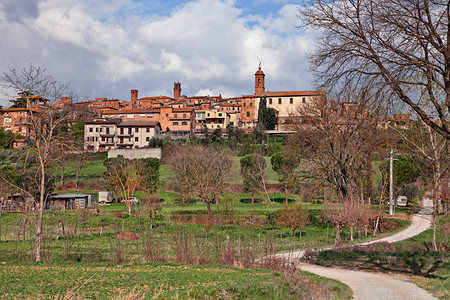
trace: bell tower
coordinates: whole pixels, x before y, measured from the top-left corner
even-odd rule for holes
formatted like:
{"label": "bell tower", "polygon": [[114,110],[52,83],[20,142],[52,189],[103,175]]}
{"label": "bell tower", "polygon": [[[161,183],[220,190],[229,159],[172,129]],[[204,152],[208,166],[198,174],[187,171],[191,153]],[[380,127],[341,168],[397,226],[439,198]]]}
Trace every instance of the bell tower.
{"label": "bell tower", "polygon": [[179,82],[174,82],[174,89],[173,87],[174,93],[174,99],[178,99],[181,95],[181,83]]}
{"label": "bell tower", "polygon": [[261,69],[261,61],[259,64],[259,67],[255,74],[255,95],[260,95],[264,94],[265,90],[265,75],[263,71]]}

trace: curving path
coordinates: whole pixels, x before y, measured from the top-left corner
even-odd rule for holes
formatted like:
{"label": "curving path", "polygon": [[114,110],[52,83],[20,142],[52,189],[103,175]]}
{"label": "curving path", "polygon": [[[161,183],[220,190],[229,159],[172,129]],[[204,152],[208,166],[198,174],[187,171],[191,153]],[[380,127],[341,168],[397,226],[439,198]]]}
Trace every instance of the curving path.
{"label": "curving path", "polygon": [[[388,276],[388,275],[349,270],[337,268],[330,268],[314,265],[302,263],[298,263],[298,259],[304,256],[304,251],[298,251],[290,253],[281,253],[276,256],[284,257],[297,264],[298,268],[318,275],[335,279],[347,284],[353,291],[353,299],[368,299],[372,300],[379,299],[403,299],[408,300],[416,299],[421,300],[436,299],[426,291],[411,283]],[[422,210],[417,214],[413,216],[411,225],[404,230],[388,237],[359,244],[360,245],[367,245],[382,242],[392,243],[412,237],[424,231],[430,227],[433,210],[432,200],[425,195]]]}

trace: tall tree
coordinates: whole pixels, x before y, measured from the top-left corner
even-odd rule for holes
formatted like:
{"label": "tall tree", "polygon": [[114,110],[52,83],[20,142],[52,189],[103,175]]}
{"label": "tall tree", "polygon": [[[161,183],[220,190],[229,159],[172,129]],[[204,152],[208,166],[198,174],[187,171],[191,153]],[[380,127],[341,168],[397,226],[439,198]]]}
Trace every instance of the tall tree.
{"label": "tall tree", "polygon": [[[62,148],[68,147],[67,135],[63,134],[58,134],[58,130],[65,121],[67,117],[66,112],[49,107],[45,109],[35,108],[30,108],[28,112],[28,118],[26,121],[30,138],[32,142],[27,151],[31,155],[35,155],[37,159],[36,175],[32,178],[38,178],[39,184],[39,194],[34,195],[28,191],[26,186],[23,190],[36,201],[37,211],[35,242],[35,261],[41,261],[41,256],[43,232],[43,213],[47,201],[46,184],[48,180],[48,169],[55,161],[58,157],[57,152]],[[7,91],[11,89],[15,90],[15,93],[27,92],[35,94],[46,99],[51,103],[61,99],[64,96],[71,96],[73,93],[68,84],[64,84],[56,80],[50,75],[46,74],[46,69],[32,65],[19,71],[15,69],[9,69],[0,76]]]}
{"label": "tall tree", "polygon": [[279,176],[279,181],[284,185],[285,195],[285,204],[288,205],[288,191],[289,187],[291,187],[295,185],[297,177],[295,171],[295,170],[298,165],[298,159],[289,155],[287,152],[275,152],[271,157],[271,164],[274,171],[276,171]]}
{"label": "tall tree", "polygon": [[135,192],[139,190],[144,180],[144,164],[139,160],[131,160],[121,158],[117,159],[113,159],[107,164],[107,168],[106,172],[108,175],[109,184],[115,186],[122,195],[123,201],[126,205],[128,209],[128,214],[131,215],[132,205],[133,207],[134,202],[132,198]]}
{"label": "tall tree", "polygon": [[[367,92],[355,95],[348,95],[340,105],[333,105],[328,102],[321,121],[310,125],[299,125],[295,127],[296,132],[288,141],[287,147],[290,154],[305,159],[305,163],[299,172],[300,177],[324,181],[329,183],[335,190],[341,200],[361,194],[357,192],[360,187],[358,180],[362,171],[367,167],[367,162],[374,152],[382,150],[382,146],[386,144],[386,135],[379,125],[380,120],[384,120],[379,116],[382,111],[381,107],[375,105],[371,94]],[[357,96],[359,101],[351,103],[347,102]],[[311,107],[303,108],[316,110],[315,104],[311,104]],[[302,110],[299,115],[306,115]]]}
{"label": "tall tree", "polygon": [[266,161],[262,155],[256,154],[249,154],[241,158],[240,163],[240,171],[243,181],[246,190],[252,192],[252,204],[254,201],[253,195],[255,191],[262,190],[264,191],[268,201],[271,206],[272,210],[275,210],[274,206],[269,196],[266,183],[266,179],[267,175],[266,170],[267,165]]}
{"label": "tall tree", "polygon": [[278,119],[277,116],[277,111],[273,108],[267,108],[267,100],[265,96],[260,98],[260,100],[258,112],[258,125],[261,130],[274,130],[277,124]]}
{"label": "tall tree", "polygon": [[394,128],[400,139],[398,145],[401,150],[405,150],[411,152],[421,164],[421,169],[422,175],[432,192],[434,210],[432,223],[433,227],[433,236],[432,243],[433,249],[437,251],[436,232],[436,217],[439,211],[440,199],[444,200],[444,204],[447,205],[448,199],[444,199],[441,194],[441,183],[444,177],[449,173],[450,167],[450,156],[449,145],[450,141],[440,136],[428,126],[424,123],[420,122],[410,122],[408,129]]}
{"label": "tall tree", "polygon": [[147,193],[149,200],[153,193],[157,191],[159,179],[159,171],[160,163],[159,159],[155,158],[144,158],[139,160],[142,165],[143,179],[141,183],[142,187]]}
{"label": "tall tree", "polygon": [[204,147],[194,146],[180,146],[174,148],[170,151],[171,155],[168,159],[169,164],[175,173],[175,181],[176,187],[183,197],[194,197],[206,203],[209,217],[211,215],[211,203],[215,200],[217,204],[218,198],[222,195],[228,186],[231,166],[231,160],[228,155],[224,151],[205,146]]}
{"label": "tall tree", "polygon": [[18,97],[12,100],[10,100],[11,105],[10,108],[26,108],[27,106],[27,98],[34,95],[32,93],[28,91],[22,91],[18,93]]}
{"label": "tall tree", "polygon": [[[311,64],[319,81],[325,88],[362,86],[375,85],[379,91],[379,98],[399,101],[410,108],[434,131],[450,140],[449,124],[450,120],[450,6],[448,0],[363,0],[345,1],[305,0],[299,14],[302,25],[320,30],[316,50],[310,57]],[[418,86],[427,100],[425,101],[414,96],[410,91]]]}

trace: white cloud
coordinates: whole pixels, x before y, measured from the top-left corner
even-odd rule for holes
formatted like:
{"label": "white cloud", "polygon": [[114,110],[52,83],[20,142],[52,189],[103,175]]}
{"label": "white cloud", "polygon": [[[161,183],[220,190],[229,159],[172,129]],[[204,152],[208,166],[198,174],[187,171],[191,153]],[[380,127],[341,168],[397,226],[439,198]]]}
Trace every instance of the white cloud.
{"label": "white cloud", "polygon": [[117,98],[129,100],[129,89],[140,89],[139,96],[172,95],[173,81],[181,81],[184,94],[189,96],[204,93],[237,96],[253,92],[253,75],[260,61],[266,76],[266,88],[273,91],[278,90],[312,89],[310,75],[307,71],[305,52],[312,44],[312,35],[302,34],[296,29],[295,5],[285,5],[276,15],[266,20],[257,16],[243,15],[242,10],[236,7],[235,1],[205,0],[191,1],[174,9],[170,14],[159,16],[155,14],[133,15],[145,2],[138,4],[130,0],[90,1],[68,0],[41,0],[29,13],[21,15],[20,10],[28,0],[23,0],[16,6],[10,0],[8,7],[0,4],[0,24],[4,30],[0,60],[0,70],[4,70],[9,66],[19,68],[30,63],[46,67],[48,72],[64,82],[72,81],[72,86],[81,99],[99,97]]}

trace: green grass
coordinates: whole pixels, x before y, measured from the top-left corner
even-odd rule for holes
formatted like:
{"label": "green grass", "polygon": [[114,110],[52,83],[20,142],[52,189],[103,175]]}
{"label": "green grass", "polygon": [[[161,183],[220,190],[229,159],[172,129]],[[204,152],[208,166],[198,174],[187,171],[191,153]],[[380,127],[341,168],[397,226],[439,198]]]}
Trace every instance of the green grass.
{"label": "green grass", "polygon": [[[102,173],[106,170],[101,159],[85,160],[80,173],[79,180],[81,181],[102,180]],[[242,184],[242,179],[240,175],[240,157],[235,156],[232,157],[231,178],[231,184]],[[175,175],[170,166],[161,163],[160,170],[160,186],[164,187],[166,183],[172,181]],[[64,174],[65,180],[75,180],[76,168],[77,160],[72,160],[68,159],[64,166]],[[266,172],[267,172],[267,176],[266,180],[268,184],[274,184],[278,183],[278,174],[271,168],[270,157],[264,157],[267,163]],[[58,180],[57,183],[59,183],[60,174],[61,170],[59,165],[54,165],[51,170]]]}
{"label": "green grass", "polygon": [[126,299],[141,297],[156,299],[251,299],[297,299],[295,291],[301,288],[304,294],[313,293],[312,289],[320,284],[328,295],[327,299],[349,299],[351,294],[350,288],[341,283],[304,272],[300,275],[302,281],[296,283],[285,281],[279,272],[260,269],[241,269],[216,265],[200,266],[190,266],[181,264],[151,263],[136,265],[124,265],[74,264],[8,264],[0,265],[0,294],[4,298],[27,299],[25,298],[54,299],[58,297],[70,296],[74,298],[109,298],[116,297]]}

